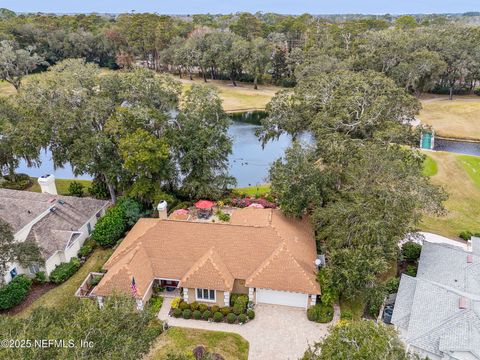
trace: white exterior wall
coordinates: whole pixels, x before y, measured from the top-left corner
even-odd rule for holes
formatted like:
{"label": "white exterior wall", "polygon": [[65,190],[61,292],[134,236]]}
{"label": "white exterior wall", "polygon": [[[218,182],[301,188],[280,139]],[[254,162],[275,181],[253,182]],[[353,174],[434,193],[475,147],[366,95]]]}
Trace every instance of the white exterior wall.
{"label": "white exterior wall", "polygon": [[[98,220],[95,213],[78,231],[80,234],[74,242],[69,245],[66,249],[55,252],[52,256],[45,261],[44,270],[47,276],[54,270],[56,266],[63,262],[69,262],[72,257],[76,257],[80,248],[82,247],[85,241],[90,235],[88,232],[88,223],[90,223],[92,232]],[[25,227],[15,234],[15,240],[19,242],[24,242],[34,224],[37,222],[50,212],[50,209],[48,209]],[[11,263],[7,271],[4,275],[5,284],[11,281],[10,271],[16,267],[18,275],[22,274],[31,275],[29,269],[22,268],[18,263]],[[108,204],[99,210],[102,216],[105,214],[105,210]]]}

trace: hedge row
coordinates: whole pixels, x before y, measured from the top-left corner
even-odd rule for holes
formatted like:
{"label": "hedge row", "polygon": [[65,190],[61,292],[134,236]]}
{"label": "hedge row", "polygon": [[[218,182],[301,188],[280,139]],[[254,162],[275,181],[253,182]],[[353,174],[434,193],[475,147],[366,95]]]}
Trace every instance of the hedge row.
{"label": "hedge row", "polygon": [[248,301],[248,296],[240,295],[234,299],[233,306],[220,307],[217,305],[208,306],[197,302],[189,303],[185,302],[178,298],[172,301],[172,310],[171,315],[177,318],[183,317],[185,319],[206,320],[212,320],[216,322],[240,323],[244,323],[255,318],[255,312],[251,309],[247,309]]}
{"label": "hedge row", "polygon": [[67,263],[62,263],[58,265],[51,273],[49,278],[51,282],[58,284],[65,282],[68,279],[77,271],[80,266],[80,262],[78,258],[74,257]]}
{"label": "hedge row", "polygon": [[4,286],[0,288],[0,309],[5,310],[9,309],[17,305],[23,301],[26,297],[29,291],[33,281],[29,279],[23,275],[19,275],[14,278],[11,282]]}

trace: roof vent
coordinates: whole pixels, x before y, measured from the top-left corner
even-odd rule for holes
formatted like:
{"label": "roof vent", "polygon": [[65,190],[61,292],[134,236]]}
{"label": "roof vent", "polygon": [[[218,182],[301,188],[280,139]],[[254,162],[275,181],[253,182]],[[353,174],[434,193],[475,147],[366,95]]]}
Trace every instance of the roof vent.
{"label": "roof vent", "polygon": [[467,263],[472,263],[473,261],[473,256],[469,254],[468,256],[467,254]]}
{"label": "roof vent", "polygon": [[464,297],[460,297],[459,300],[459,309],[467,309],[468,307],[468,300]]}
{"label": "roof vent", "polygon": [[58,202],[59,204],[64,205],[65,203],[66,202],[62,199],[59,199]]}
{"label": "roof vent", "polygon": [[319,268],[326,265],[325,255],[323,254],[320,255],[317,255],[317,257],[315,261],[315,265]]}

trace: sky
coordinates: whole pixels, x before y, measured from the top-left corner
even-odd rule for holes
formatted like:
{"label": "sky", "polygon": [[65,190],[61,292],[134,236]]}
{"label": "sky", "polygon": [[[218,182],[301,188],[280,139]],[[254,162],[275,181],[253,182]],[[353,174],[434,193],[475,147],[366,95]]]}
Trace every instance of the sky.
{"label": "sky", "polygon": [[480,0],[133,0],[0,0],[0,8],[6,8],[18,12],[88,13],[95,12],[104,13],[139,12],[156,12],[162,14],[229,13],[242,11],[255,12],[259,11],[266,12],[273,12],[285,14],[299,14],[307,12],[313,14],[342,14],[349,13],[375,14],[434,13],[461,13],[469,11],[480,11]]}

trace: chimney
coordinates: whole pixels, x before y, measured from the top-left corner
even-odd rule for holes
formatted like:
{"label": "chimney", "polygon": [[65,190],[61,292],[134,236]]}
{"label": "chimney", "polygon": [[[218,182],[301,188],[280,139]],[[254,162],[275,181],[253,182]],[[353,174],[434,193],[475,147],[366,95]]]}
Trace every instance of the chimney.
{"label": "chimney", "polygon": [[57,195],[58,193],[57,192],[54,175],[48,174],[42,176],[38,178],[38,182],[41,188],[41,192],[44,193],[52,194],[53,195]]}
{"label": "chimney", "polygon": [[167,211],[167,202],[164,200],[163,200],[157,205],[157,209],[159,214],[159,219],[166,220],[168,216]]}
{"label": "chimney", "polygon": [[480,255],[480,237],[472,236],[471,239],[471,247],[473,254]]}
{"label": "chimney", "polygon": [[467,309],[468,307],[468,300],[464,297],[460,297],[459,300],[459,309]]}

